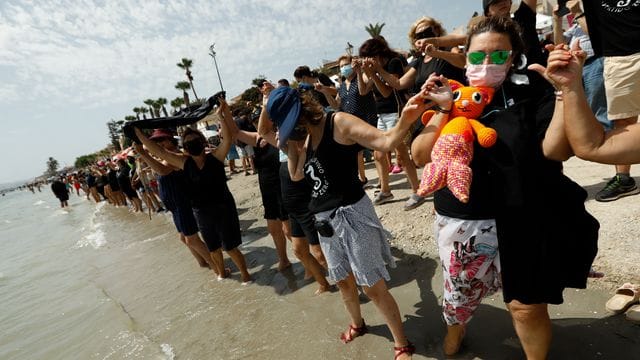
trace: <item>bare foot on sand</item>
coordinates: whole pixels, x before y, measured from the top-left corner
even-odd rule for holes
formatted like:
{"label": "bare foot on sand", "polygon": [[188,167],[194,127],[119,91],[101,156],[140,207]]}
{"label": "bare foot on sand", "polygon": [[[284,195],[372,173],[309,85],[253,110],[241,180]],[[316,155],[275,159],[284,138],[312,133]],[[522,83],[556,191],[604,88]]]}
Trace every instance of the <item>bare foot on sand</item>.
{"label": "bare foot on sand", "polygon": [[288,260],[284,262],[282,261],[280,261],[278,267],[278,271],[283,271],[291,267],[292,265]]}
{"label": "bare foot on sand", "polygon": [[217,276],[217,280],[220,281],[224,279],[229,277],[231,272],[229,268],[225,268],[224,270],[224,274],[220,275],[219,273]]}
{"label": "bare foot on sand", "polygon": [[463,339],[465,334],[465,329],[464,325],[458,324],[454,325],[447,326],[447,333],[444,339],[443,348],[444,352],[446,356],[451,356],[457,354],[460,348]]}
{"label": "bare foot on sand", "polygon": [[242,274],[241,277],[242,285],[246,285],[252,282],[253,280],[250,274],[248,273],[244,274]]}

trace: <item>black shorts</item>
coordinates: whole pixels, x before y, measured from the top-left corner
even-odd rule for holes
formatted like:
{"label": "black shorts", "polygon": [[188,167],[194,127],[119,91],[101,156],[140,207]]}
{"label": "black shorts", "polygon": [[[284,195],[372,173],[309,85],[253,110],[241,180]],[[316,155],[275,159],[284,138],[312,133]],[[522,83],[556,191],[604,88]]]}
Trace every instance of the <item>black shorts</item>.
{"label": "black shorts", "polygon": [[242,243],[241,238],[240,227],[237,209],[235,203],[230,193],[221,201],[202,208],[194,208],[193,213],[202,237],[206,244],[209,251],[215,251],[221,247],[226,251],[233,250]]}
{"label": "black shorts", "polygon": [[311,197],[311,189],[308,183],[304,180],[295,182],[291,180],[288,172],[287,163],[281,163],[280,172],[281,188],[284,207],[289,216],[292,236],[297,237],[306,237],[308,242],[313,245],[319,245],[319,238],[314,226],[314,218],[308,207]]}
{"label": "black shorts", "polygon": [[264,212],[264,219],[271,220],[279,220],[284,221],[288,219],[288,215],[284,207],[281,189],[280,177],[277,170],[267,168],[258,170],[258,177]]}
{"label": "black shorts", "polygon": [[178,206],[171,211],[174,223],[178,232],[185,236],[190,236],[196,234],[198,231],[198,227],[191,207]]}

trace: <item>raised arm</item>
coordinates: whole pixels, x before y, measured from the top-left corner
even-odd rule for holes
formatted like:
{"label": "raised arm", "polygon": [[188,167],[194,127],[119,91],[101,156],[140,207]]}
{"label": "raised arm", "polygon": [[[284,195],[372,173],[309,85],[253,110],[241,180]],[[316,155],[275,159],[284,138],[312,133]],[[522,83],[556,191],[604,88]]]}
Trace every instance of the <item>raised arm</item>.
{"label": "raised arm", "polygon": [[334,123],[338,132],[334,133],[336,141],[345,144],[357,143],[367,148],[385,152],[389,152],[396,148],[408,130],[410,126],[429,106],[425,103],[425,93],[421,92],[409,100],[403,110],[397,125],[390,130],[384,132],[368,124],[364,121],[353,115],[341,112],[335,114]]}
{"label": "raised arm", "polygon": [[437,47],[443,47],[448,48],[455,47],[460,45],[464,45],[466,41],[466,34],[449,34],[438,37],[436,37],[421,39],[416,41],[416,45],[424,43],[422,42],[432,44]]}
{"label": "raised arm", "polygon": [[465,55],[461,53],[451,52],[453,51],[447,51],[441,50],[431,44],[427,44],[424,49],[425,55],[444,60],[456,67],[461,69],[465,68],[466,62]]}
{"label": "raised arm", "polygon": [[[542,144],[542,149],[545,156],[550,159],[558,161],[564,161],[573,156],[573,151],[570,145],[565,132],[564,115],[564,110],[563,97],[558,91],[555,100],[554,109],[552,117],[545,134]],[[571,56],[562,52],[555,52],[554,49],[562,49],[566,46],[563,43],[556,45],[548,45],[547,50],[551,51],[548,61],[549,67],[557,67],[564,63]],[[546,69],[541,65],[537,64],[533,64],[528,68],[538,72],[556,87],[552,79],[547,76]],[[544,104],[541,106],[548,106],[551,104]]]}
{"label": "raised arm", "polygon": [[[431,161],[431,152],[443,126],[447,123],[450,115],[446,112],[435,112],[435,114],[430,118],[421,132],[414,140],[411,147],[413,160],[416,165],[422,166]],[[426,98],[432,101],[445,111],[450,111],[452,104],[452,92],[447,79],[442,75],[431,74],[423,86],[423,90],[425,90],[427,94]],[[442,83],[442,86],[437,85]]]}
{"label": "raised arm", "polygon": [[174,169],[164,164],[157,160],[146,151],[141,144],[134,143],[134,148],[136,151],[142,158],[151,168],[154,171],[159,175],[164,176],[170,174]]}
{"label": "raised arm", "polygon": [[587,102],[582,83],[582,65],[586,56],[577,46],[569,51],[565,48],[553,50],[563,59],[549,64],[545,72],[552,80],[554,85],[562,90],[564,123],[568,140],[577,156],[586,160],[609,164],[627,164],[640,163],[640,124],[635,124],[622,129],[612,130],[605,134],[604,128],[598,122]]}
{"label": "raised arm", "polygon": [[134,130],[138,138],[142,143],[146,147],[150,153],[164,160],[169,164],[177,168],[182,169],[184,168],[184,164],[186,160],[186,155],[182,155],[173,153],[166,150],[162,147],[153,141],[149,140],[140,129],[136,128]]}
{"label": "raised arm", "polygon": [[234,121],[229,107],[225,99],[220,99],[220,105],[217,111],[221,119],[221,136],[222,140],[220,144],[216,149],[212,151],[212,155],[221,162],[224,163],[227,154],[235,138],[235,136],[238,132],[237,126]]}

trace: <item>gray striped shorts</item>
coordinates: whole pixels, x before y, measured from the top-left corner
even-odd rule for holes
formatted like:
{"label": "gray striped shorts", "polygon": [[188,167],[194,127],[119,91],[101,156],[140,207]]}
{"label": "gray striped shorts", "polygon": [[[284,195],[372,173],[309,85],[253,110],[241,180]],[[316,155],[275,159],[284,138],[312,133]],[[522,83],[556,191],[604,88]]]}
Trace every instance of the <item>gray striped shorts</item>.
{"label": "gray striped shorts", "polygon": [[[320,237],[320,244],[327,261],[329,280],[338,281],[346,279],[349,273],[353,273],[357,284],[370,287],[374,285],[381,279],[391,280],[385,265],[395,267],[395,262],[391,254],[388,240],[392,235],[382,227],[369,197],[365,195],[356,203],[338,208],[331,222],[335,234],[331,237]],[[316,214],[322,218],[328,217],[332,210]]]}

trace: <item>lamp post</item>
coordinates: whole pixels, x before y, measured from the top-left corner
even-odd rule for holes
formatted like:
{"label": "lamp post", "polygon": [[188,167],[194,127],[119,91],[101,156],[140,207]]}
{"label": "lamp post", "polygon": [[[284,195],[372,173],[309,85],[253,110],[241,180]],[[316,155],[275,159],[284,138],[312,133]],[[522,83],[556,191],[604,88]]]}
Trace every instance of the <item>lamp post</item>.
{"label": "lamp post", "polygon": [[348,42],[347,43],[347,47],[345,49],[347,53],[348,56],[352,56],[352,54],[354,46]]}
{"label": "lamp post", "polygon": [[209,54],[213,59],[220,85],[222,91],[224,91],[218,67],[216,59],[216,53],[214,49],[215,43],[209,47],[210,51]]}

